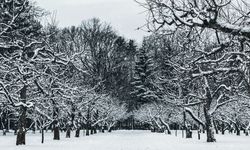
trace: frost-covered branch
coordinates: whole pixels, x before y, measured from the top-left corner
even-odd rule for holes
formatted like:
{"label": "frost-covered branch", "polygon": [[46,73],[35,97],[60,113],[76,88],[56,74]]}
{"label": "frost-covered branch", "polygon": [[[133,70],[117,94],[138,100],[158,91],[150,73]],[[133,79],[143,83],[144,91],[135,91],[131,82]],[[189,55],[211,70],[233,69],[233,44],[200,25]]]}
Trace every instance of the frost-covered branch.
{"label": "frost-covered branch", "polygon": [[187,113],[188,111],[188,115],[189,113],[190,115],[193,119],[204,127],[205,127],[205,123],[196,116],[192,110],[192,109],[186,107],[184,108]]}

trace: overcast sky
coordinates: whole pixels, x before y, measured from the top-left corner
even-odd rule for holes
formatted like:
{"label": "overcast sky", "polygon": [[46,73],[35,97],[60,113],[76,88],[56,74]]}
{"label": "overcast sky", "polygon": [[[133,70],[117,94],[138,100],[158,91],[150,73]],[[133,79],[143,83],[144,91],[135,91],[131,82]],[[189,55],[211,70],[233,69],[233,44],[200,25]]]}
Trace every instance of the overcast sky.
{"label": "overcast sky", "polygon": [[135,29],[145,24],[145,19],[146,14],[142,12],[146,11],[141,7],[133,0],[34,0],[37,4],[43,8],[52,12],[55,11],[57,12],[57,18],[60,27],[64,27],[74,25],[79,25],[82,20],[86,20],[95,17],[100,18],[101,20],[111,24],[116,30],[119,34],[124,36],[130,39],[134,39],[139,42],[141,42],[143,36],[147,34],[145,31],[139,31]]}

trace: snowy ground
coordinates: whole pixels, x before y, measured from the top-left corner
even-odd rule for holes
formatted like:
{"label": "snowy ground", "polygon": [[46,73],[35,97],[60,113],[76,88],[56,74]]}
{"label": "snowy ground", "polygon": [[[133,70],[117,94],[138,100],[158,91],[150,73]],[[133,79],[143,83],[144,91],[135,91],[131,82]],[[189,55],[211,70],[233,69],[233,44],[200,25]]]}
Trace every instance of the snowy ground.
{"label": "snowy ground", "polygon": [[197,139],[197,135],[195,132],[192,139],[186,139],[181,137],[181,132],[179,132],[177,138],[173,131],[173,135],[168,135],[161,133],[152,133],[149,131],[116,131],[112,133],[99,133],[95,135],[87,137],[86,136],[82,136],[78,138],[73,137],[69,139],[65,139],[65,133],[61,134],[61,141],[52,141],[52,132],[45,133],[45,143],[41,145],[41,136],[39,133],[35,134],[29,133],[26,138],[27,145],[23,146],[15,146],[15,137],[12,133],[5,136],[0,135],[0,144],[1,150],[185,150],[248,150],[250,147],[250,137],[243,136],[229,135],[224,136],[220,135],[216,135],[217,141],[216,143],[206,143],[205,135],[202,135],[202,139],[200,140]]}

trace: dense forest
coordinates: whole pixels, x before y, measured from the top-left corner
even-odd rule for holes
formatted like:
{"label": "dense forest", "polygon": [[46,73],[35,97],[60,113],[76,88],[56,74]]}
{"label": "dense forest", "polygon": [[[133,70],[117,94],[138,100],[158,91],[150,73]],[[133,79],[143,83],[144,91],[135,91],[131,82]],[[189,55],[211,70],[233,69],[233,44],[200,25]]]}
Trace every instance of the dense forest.
{"label": "dense forest", "polygon": [[234,132],[239,136],[242,130],[248,136],[250,124],[250,7],[246,0],[165,0],[145,0],[139,3],[148,13],[145,28],[151,33],[140,43],[119,35],[112,26],[97,18],[82,21],[80,25],[62,28],[57,26],[56,19],[52,17],[51,21],[44,25],[40,22],[44,17],[51,18],[48,12],[28,0],[0,0],[0,128],[4,135],[12,129],[17,137],[15,145],[26,145],[25,136],[28,130],[41,132],[43,144],[45,131],[52,130],[54,134],[54,140],[60,140],[61,131],[66,132],[66,137],[70,138],[73,130],[75,137],[79,137],[84,129],[87,136],[92,134],[119,129],[142,129],[154,132],[165,132],[171,134],[172,130],[184,130],[187,138],[192,137],[192,130],[198,130],[199,134],[206,133],[207,142],[216,142],[215,134],[229,132]]}

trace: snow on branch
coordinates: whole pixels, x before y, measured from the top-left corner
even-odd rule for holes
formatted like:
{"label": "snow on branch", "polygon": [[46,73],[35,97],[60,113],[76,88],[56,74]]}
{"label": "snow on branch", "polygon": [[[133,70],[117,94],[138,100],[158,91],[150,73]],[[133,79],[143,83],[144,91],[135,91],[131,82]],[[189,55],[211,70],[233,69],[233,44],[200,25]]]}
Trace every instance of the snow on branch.
{"label": "snow on branch", "polygon": [[[10,28],[11,30],[14,25],[15,27],[15,23],[18,18],[23,12],[27,3],[27,0],[26,0],[22,2],[22,5],[19,10],[17,9],[18,10],[16,14],[12,14],[12,19],[7,23],[9,24],[3,24],[6,26],[7,27],[3,29],[0,33],[0,37],[6,33]],[[0,23],[2,24],[4,23]]]}
{"label": "snow on branch", "polygon": [[235,72],[239,72],[240,70],[239,68],[231,67],[232,68],[228,68],[224,67],[226,68],[219,68],[207,71],[202,71],[201,69],[199,73],[193,73],[192,76],[193,78],[198,77],[207,76],[205,75],[210,75],[218,73],[224,73]]}
{"label": "snow on branch", "polygon": [[5,95],[10,103],[10,104],[14,106],[14,102],[13,98],[8,91],[5,86],[3,82],[0,81],[0,85],[1,85],[3,90],[4,90]]}
{"label": "snow on branch", "polygon": [[21,106],[26,108],[30,108],[34,106],[32,102],[28,102],[24,103],[22,102],[18,102],[20,103],[15,103],[14,106],[16,107],[20,107]]}
{"label": "snow on branch", "polygon": [[200,101],[196,102],[184,104],[181,106],[188,107],[195,106],[205,103],[203,101]]}
{"label": "snow on branch", "polygon": [[53,119],[48,115],[46,114],[37,107],[35,107],[35,110],[40,114],[44,116],[48,119],[52,121],[54,121],[54,119]]}
{"label": "snow on branch", "polygon": [[49,95],[42,87],[38,82],[37,80],[34,80],[34,82],[37,87],[41,92],[42,93],[46,95]]}
{"label": "snow on branch", "polygon": [[224,84],[222,84],[213,92],[212,97],[213,97],[217,94],[219,94],[217,93],[223,89],[228,90],[226,91],[231,91],[232,89],[232,87],[229,87]]}
{"label": "snow on branch", "polygon": [[[239,1],[227,0],[216,1],[212,0],[198,1],[194,0],[187,0],[183,1],[179,0],[170,0],[166,1],[152,0],[145,0],[145,3],[139,2],[144,8],[148,10],[149,14],[148,28],[159,26],[156,30],[159,30],[159,28],[163,28],[166,26],[172,27],[176,27],[176,28],[185,26],[191,28],[197,27],[204,28],[208,28],[216,30],[233,35],[238,36],[243,36],[250,39],[250,27],[246,24],[248,23],[247,19],[249,14],[246,8],[244,11],[243,7],[248,7],[243,0],[239,3]],[[236,16],[233,18],[229,17],[225,18],[224,12],[231,6],[234,6],[234,2],[235,3],[239,4],[233,11],[229,12],[229,16]],[[230,19],[234,21],[226,21]]]}
{"label": "snow on branch", "polygon": [[197,117],[194,113],[192,109],[185,107],[184,109],[187,113],[188,111],[188,113],[193,119],[204,127],[205,127],[205,123]]}

